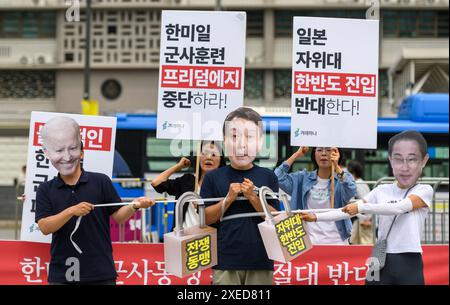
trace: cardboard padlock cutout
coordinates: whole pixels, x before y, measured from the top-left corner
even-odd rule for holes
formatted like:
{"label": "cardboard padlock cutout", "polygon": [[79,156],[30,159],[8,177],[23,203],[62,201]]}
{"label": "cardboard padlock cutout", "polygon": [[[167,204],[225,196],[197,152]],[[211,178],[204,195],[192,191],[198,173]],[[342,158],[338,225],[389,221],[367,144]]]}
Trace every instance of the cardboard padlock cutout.
{"label": "cardboard padlock cutout", "polygon": [[270,212],[266,198],[267,195],[273,194],[273,191],[269,188],[264,186],[259,189],[259,197],[266,216],[266,220],[258,225],[261,236],[269,259],[285,263],[289,262],[312,248],[311,242],[302,220],[299,214],[293,214],[291,211],[289,202],[286,194],[280,196],[283,202],[286,211],[274,217]]}
{"label": "cardboard padlock cutout", "polygon": [[183,229],[183,206],[200,198],[195,192],[185,192],[178,200],[175,207],[175,212],[176,226],[174,232],[164,234],[164,249],[165,267],[166,271],[181,278],[193,273],[210,268],[217,265],[217,229],[205,225],[205,207],[202,201],[197,202],[199,208],[200,224],[189,228]]}

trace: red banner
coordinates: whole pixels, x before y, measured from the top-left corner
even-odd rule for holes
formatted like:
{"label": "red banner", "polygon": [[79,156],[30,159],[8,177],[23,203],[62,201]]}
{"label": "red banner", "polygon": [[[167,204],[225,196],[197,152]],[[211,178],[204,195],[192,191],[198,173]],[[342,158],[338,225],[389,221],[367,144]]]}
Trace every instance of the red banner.
{"label": "red banner", "polygon": [[[371,246],[315,246],[315,247],[288,264],[275,263],[274,284],[279,285],[291,284],[296,285],[363,285],[367,269],[366,260],[371,252]],[[183,279],[167,274],[164,269],[163,244],[134,244],[114,243],[113,245],[116,268],[118,274],[117,285],[137,285],[206,285],[211,284],[211,270],[196,273]],[[0,284],[9,285],[46,284],[50,248],[49,244],[18,241],[0,241]],[[425,281],[427,285],[449,285],[449,245],[423,245],[423,254]]]}
{"label": "red banner", "polygon": [[162,65],[161,72],[161,88],[186,88],[209,89],[216,89],[239,90],[241,89],[241,81],[242,73],[240,67],[224,67],[202,66],[176,66]]}
{"label": "red banner", "polygon": [[[109,151],[111,146],[112,129],[107,127],[89,126],[80,126],[80,135],[83,142],[83,150],[92,150]],[[33,141],[33,146],[41,146],[41,140],[39,136],[41,128],[46,124],[43,122],[35,122],[34,134]]]}
{"label": "red banner", "polygon": [[370,74],[335,73],[321,72],[294,71],[294,78],[295,83],[294,88],[294,93],[297,94],[333,95],[348,96],[376,97],[376,75]]}

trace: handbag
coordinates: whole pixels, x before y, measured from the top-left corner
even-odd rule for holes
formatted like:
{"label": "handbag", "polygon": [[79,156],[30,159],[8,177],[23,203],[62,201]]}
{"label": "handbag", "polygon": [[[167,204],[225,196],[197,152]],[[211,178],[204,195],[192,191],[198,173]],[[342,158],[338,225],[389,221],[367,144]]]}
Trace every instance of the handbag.
{"label": "handbag", "polygon": [[[394,218],[384,239],[379,239],[374,245],[372,249],[372,253],[371,255],[372,259],[377,259],[378,261],[378,270],[381,270],[385,265],[386,260],[387,240],[393,226],[396,220],[398,215],[397,214]],[[415,184],[407,190],[403,198],[404,199],[405,199],[407,195],[412,188],[416,186],[416,184]]]}

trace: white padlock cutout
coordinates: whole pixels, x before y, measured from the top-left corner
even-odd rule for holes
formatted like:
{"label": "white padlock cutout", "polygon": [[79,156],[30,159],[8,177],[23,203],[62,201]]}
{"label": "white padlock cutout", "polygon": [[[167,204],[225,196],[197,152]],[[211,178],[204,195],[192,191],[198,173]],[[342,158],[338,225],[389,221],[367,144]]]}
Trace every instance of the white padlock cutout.
{"label": "white padlock cutout", "polygon": [[205,207],[204,202],[200,201],[197,202],[199,214],[200,224],[195,226],[183,229],[183,206],[190,203],[196,199],[200,199],[199,195],[193,192],[186,192],[180,196],[176,203],[175,210],[176,227],[173,232],[164,234],[164,247],[165,269],[168,272],[180,278],[202,270],[210,268],[217,265],[217,229],[205,225]]}
{"label": "white padlock cutout", "polygon": [[269,259],[285,263],[289,262],[312,248],[312,244],[303,222],[299,214],[293,214],[286,194],[280,195],[280,199],[284,202],[285,211],[275,216],[271,214],[266,200],[266,196],[272,196],[272,198],[277,199],[270,188],[264,186],[259,189],[259,198],[266,217],[265,221],[258,224],[259,230]]}

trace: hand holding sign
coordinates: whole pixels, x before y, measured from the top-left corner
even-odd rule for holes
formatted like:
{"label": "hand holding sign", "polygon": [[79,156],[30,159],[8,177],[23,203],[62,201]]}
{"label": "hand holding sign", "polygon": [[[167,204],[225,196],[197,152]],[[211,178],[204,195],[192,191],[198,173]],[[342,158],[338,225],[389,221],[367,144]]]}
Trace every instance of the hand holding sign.
{"label": "hand holding sign", "polygon": [[340,168],[338,163],[339,161],[340,155],[338,149],[335,147],[333,147],[330,155],[330,159],[335,169],[338,169],[338,172],[340,172],[339,170]]}

